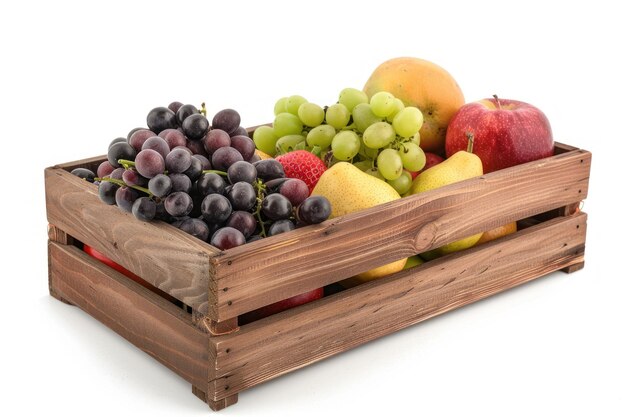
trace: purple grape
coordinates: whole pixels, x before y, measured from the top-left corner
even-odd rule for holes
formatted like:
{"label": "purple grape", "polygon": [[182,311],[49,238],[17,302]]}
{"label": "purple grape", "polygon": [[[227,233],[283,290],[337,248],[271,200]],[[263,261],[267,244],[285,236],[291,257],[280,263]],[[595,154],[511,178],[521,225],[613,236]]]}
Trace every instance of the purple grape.
{"label": "purple grape", "polygon": [[136,150],[132,146],[127,143],[123,142],[119,142],[112,145],[108,150],[107,154],[107,158],[109,162],[112,166],[116,168],[120,166],[118,160],[121,159],[130,160],[134,160],[137,154]]}
{"label": "purple grape", "polygon": [[180,130],[176,129],[167,129],[160,132],[158,136],[164,139],[168,145],[170,150],[175,148],[178,146],[186,146],[187,141],[184,135]]}
{"label": "purple grape", "polygon": [[282,178],[276,178],[265,182],[264,184],[266,188],[266,192],[267,194],[278,193],[283,184],[290,178],[286,178],[284,177]]}
{"label": "purple grape", "polygon": [[192,153],[193,154],[200,154],[208,157],[208,154],[204,148],[203,142],[200,140],[187,140],[186,145],[186,146]]}
{"label": "purple grape", "polygon": [[190,178],[191,182],[197,180],[202,173],[202,164],[200,160],[192,156],[191,160],[192,162],[190,166],[183,174]]}
{"label": "purple grape", "polygon": [[215,129],[220,129],[225,131],[229,133],[229,135],[237,130],[240,124],[241,120],[240,116],[238,112],[232,109],[224,109],[215,114],[212,121],[211,126]]}
{"label": "purple grape", "polygon": [[122,167],[117,167],[119,168],[114,169],[109,176],[110,178],[115,179],[122,180],[123,178],[123,174],[125,171],[126,170]]}
{"label": "purple grape", "polygon": [[115,168],[110,164],[108,160],[101,162],[97,169],[97,177],[102,178],[111,174],[111,173]]}
{"label": "purple grape", "polygon": [[257,178],[257,174],[256,169],[253,165],[248,162],[244,161],[237,161],[229,167],[227,172],[230,183],[234,184],[241,181],[252,184],[256,182]]}
{"label": "purple grape", "polygon": [[135,132],[142,130],[148,130],[144,127],[136,127],[129,131],[129,132],[127,135],[126,140],[129,144],[130,143],[130,139]]}
{"label": "purple grape", "polygon": [[211,159],[211,163],[214,169],[222,171],[227,171],[229,167],[233,164],[238,161],[243,161],[243,157],[235,148],[229,147],[223,147],[216,150],[213,154]]}
{"label": "purple grape", "polygon": [[268,218],[272,220],[278,220],[287,219],[291,216],[292,212],[292,206],[288,199],[284,196],[280,194],[268,194],[263,200],[261,204],[261,209],[263,214]]}
{"label": "purple grape", "polygon": [[202,168],[202,170],[208,170],[212,169],[212,167],[209,160],[205,155],[201,154],[195,154],[192,156],[200,160]]}
{"label": "purple grape", "polygon": [[240,126],[233,132],[232,136],[244,136],[249,137],[249,135],[248,131],[244,127]]}
{"label": "purple grape", "polygon": [[177,123],[175,113],[171,110],[165,107],[156,107],[149,112],[146,119],[148,128],[155,133],[155,135],[166,129],[171,128],[177,128]]}
{"label": "purple grape", "polygon": [[165,209],[171,216],[176,217],[181,217],[186,216],[192,211],[193,207],[193,203],[192,199],[188,194],[184,192],[179,191],[172,193],[166,197],[164,205]]}
{"label": "purple grape", "polygon": [[148,183],[148,179],[144,177],[137,173],[137,171],[130,169],[126,169],[122,175],[122,180],[129,186],[138,186],[145,187]]}
{"label": "purple grape", "polygon": [[133,203],[131,211],[135,218],[142,221],[149,221],[154,219],[157,213],[157,204],[152,200],[148,197],[139,197]]}
{"label": "purple grape", "polygon": [[282,219],[284,220],[279,220],[275,222],[269,227],[268,232],[268,236],[273,236],[282,233],[290,231],[295,229],[295,224],[290,220]]}
{"label": "purple grape", "polygon": [[144,128],[136,131],[129,137],[128,142],[138,153],[142,148],[143,144],[147,139],[156,135],[157,134],[148,129]]}
{"label": "purple grape", "polygon": [[182,126],[183,123],[186,118],[194,114],[199,114],[199,112],[197,108],[193,105],[189,104],[185,104],[179,108],[176,113],[176,119],[179,126]]}
{"label": "purple grape", "polygon": [[99,185],[98,190],[99,197],[105,204],[112,205],[116,203],[115,195],[117,190],[120,186],[111,182],[106,181],[102,181]]}
{"label": "purple grape", "polygon": [[226,183],[220,175],[213,173],[205,173],[200,176],[196,182],[196,188],[199,195],[204,197],[210,194],[224,194]]}
{"label": "purple grape", "polygon": [[176,173],[168,175],[172,183],[172,188],[171,192],[181,191],[189,194],[192,188],[192,183],[190,179],[187,175],[180,173]]}
{"label": "purple grape", "polygon": [[183,103],[177,101],[173,101],[175,102],[171,102],[168,106],[168,110],[169,108],[172,112],[177,113],[177,112],[183,105]]}
{"label": "purple grape", "polygon": [[138,153],[135,159],[135,168],[139,174],[147,178],[151,178],[159,174],[164,172],[166,165],[164,160],[160,153],[152,149],[145,149]]}
{"label": "purple grape", "polygon": [[255,154],[255,145],[253,141],[249,137],[245,136],[232,136],[231,139],[231,146],[239,151],[243,158],[247,161]]}
{"label": "purple grape", "polygon": [[188,218],[180,223],[179,228],[187,233],[192,235],[203,241],[208,241],[210,231],[208,226],[205,222],[200,219],[196,218]]}
{"label": "purple grape", "polygon": [[177,149],[181,149],[189,153],[190,156],[193,156],[193,152],[188,148],[185,146],[178,146],[174,148],[171,150]]}
{"label": "purple grape", "polygon": [[253,209],[256,203],[257,199],[256,193],[253,186],[246,182],[238,182],[232,185],[232,189],[228,192],[227,197],[231,203],[233,210],[239,210],[248,211]]}
{"label": "purple grape", "polygon": [[248,160],[248,162],[252,163],[257,162],[261,160],[261,157],[255,152]]}
{"label": "purple grape", "polygon": [[228,199],[222,195],[218,194],[208,194],[203,200],[201,204],[201,210],[203,218],[210,224],[220,224],[226,221],[232,212],[232,206]]}
{"label": "purple grape", "polygon": [[208,155],[212,155],[218,149],[223,147],[227,147],[231,145],[231,139],[227,132],[220,129],[211,129],[202,141],[202,142],[206,151]]}
{"label": "purple grape", "polygon": [[191,153],[181,148],[175,148],[166,155],[165,160],[165,167],[169,173],[183,173],[190,167],[192,162],[192,158]]}
{"label": "purple grape", "polygon": [[167,142],[163,138],[156,136],[147,139],[142,146],[142,150],[147,149],[152,149],[158,152],[165,159],[167,155],[170,151],[170,148]]}
{"label": "purple grape", "polygon": [[254,235],[247,239],[247,243],[248,243],[263,239],[263,236],[262,236],[258,234],[256,235]]}
{"label": "purple grape", "polygon": [[234,228],[230,227],[224,227],[217,230],[213,235],[210,242],[212,245],[222,250],[226,250],[231,248],[245,244],[246,240],[243,234],[238,230]]}
{"label": "purple grape", "polygon": [[93,183],[94,182],[95,174],[91,170],[84,168],[74,168],[70,173],[89,182]]}
{"label": "purple grape", "polygon": [[149,180],[148,184],[148,188],[151,193],[155,196],[160,198],[164,197],[170,193],[172,189],[172,182],[169,176],[163,174],[159,174]]}
{"label": "purple grape", "polygon": [[206,135],[209,130],[209,122],[205,116],[201,114],[192,114],[185,118],[182,124],[182,128],[184,133],[189,139],[194,140],[200,140]]}
{"label": "purple grape", "polygon": [[318,224],[328,219],[331,213],[331,204],[324,196],[311,196],[304,200],[298,207],[296,211],[298,220],[299,220],[306,224]]}
{"label": "purple grape", "polygon": [[305,199],[309,197],[310,190],[305,182],[299,179],[293,178],[289,178],[284,182],[280,188],[280,194],[284,195],[291,203],[293,207],[295,207],[302,203]]}
{"label": "purple grape", "polygon": [[257,170],[258,177],[264,181],[267,181],[278,178],[284,178],[285,174],[283,166],[279,162],[274,159],[266,159],[253,163],[253,164]]}
{"label": "purple grape", "polygon": [[134,201],[140,196],[138,191],[128,187],[123,186],[116,189],[115,197],[116,205],[124,211],[131,212]]}
{"label": "purple grape", "polygon": [[257,225],[256,219],[252,213],[245,211],[233,211],[226,223],[226,226],[235,228],[241,232],[247,239],[255,232]]}
{"label": "purple grape", "polygon": [[123,143],[128,143],[128,139],[121,137],[119,137],[111,141],[108,147],[109,150],[110,148],[110,147],[116,143],[122,142]]}

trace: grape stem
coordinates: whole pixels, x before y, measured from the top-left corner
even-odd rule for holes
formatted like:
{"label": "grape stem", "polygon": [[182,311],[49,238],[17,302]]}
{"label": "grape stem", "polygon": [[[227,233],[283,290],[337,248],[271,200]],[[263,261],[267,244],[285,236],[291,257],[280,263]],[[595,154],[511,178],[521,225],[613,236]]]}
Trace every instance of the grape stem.
{"label": "grape stem", "polygon": [[218,170],[203,170],[202,172],[203,174],[210,173],[214,173],[222,176],[226,176],[228,175],[227,172],[222,171]]}
{"label": "grape stem", "polygon": [[119,159],[117,162],[122,165],[125,169],[130,169],[131,167],[135,167],[135,162],[131,160]]}
{"label": "grape stem", "polygon": [[202,102],[201,105],[200,113],[206,117],[207,113],[206,105],[205,102]]}
{"label": "grape stem", "polygon": [[261,233],[260,233],[263,238],[267,237],[264,223],[261,216],[261,210],[264,194],[265,196],[266,187],[260,179],[257,179],[256,184],[255,182],[255,187],[257,191],[257,206],[254,214],[257,220],[257,221],[261,228]]}
{"label": "grape stem", "polygon": [[149,197],[153,197],[153,195],[149,190],[149,189],[139,186],[135,185],[130,185],[126,184],[123,180],[116,179],[108,177],[105,177],[101,178],[94,178],[94,182],[95,181],[103,182],[101,181],[110,182],[120,186],[124,186],[135,189],[135,190],[148,194]]}

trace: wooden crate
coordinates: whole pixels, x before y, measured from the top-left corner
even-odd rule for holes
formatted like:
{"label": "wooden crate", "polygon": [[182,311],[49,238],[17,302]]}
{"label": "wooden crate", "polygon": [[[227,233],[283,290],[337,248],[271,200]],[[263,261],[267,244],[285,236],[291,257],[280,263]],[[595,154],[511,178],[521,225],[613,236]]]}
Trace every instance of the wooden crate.
{"label": "wooden crate", "polygon": [[[105,156],[59,165],[45,169],[47,214],[49,223],[49,292],[57,299],[78,306],[190,382],[194,393],[216,411],[236,402],[239,391],[424,320],[558,270],[571,272],[583,267],[587,215],[577,210],[579,203],[587,196],[591,153],[559,143],[554,156],[496,172],[259,241],[223,252],[163,222],[143,223],[114,206],[107,206],[98,199],[97,187],[68,173],[75,167],[95,168]],[[381,265],[432,249],[464,237],[520,219],[526,227],[512,235],[402,271],[246,325],[239,326],[237,316],[277,301],[330,284]],[[80,249],[84,242],[147,281],[144,287],[87,255]],[[158,288],[178,300],[174,304],[150,289]]]}

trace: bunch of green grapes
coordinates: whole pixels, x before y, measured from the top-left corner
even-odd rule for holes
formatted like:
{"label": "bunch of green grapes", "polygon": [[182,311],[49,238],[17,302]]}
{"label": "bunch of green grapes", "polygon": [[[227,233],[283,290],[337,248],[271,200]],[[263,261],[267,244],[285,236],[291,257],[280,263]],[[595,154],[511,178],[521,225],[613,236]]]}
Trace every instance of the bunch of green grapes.
{"label": "bunch of green grapes", "polygon": [[256,129],[253,136],[256,148],[272,156],[283,154],[293,150],[307,150],[321,157],[329,167],[337,161],[349,161],[363,171],[388,182],[401,194],[405,194],[410,188],[412,180],[411,172],[419,171],[424,167],[426,160],[424,152],[420,147],[419,131],[423,123],[423,115],[417,107],[405,107],[402,101],[387,92],[378,92],[370,98],[362,91],[354,88],[345,88],[340,93],[337,103],[324,107],[308,102],[304,97],[296,95],[280,98],[274,106],[275,119],[272,126],[262,126]]}

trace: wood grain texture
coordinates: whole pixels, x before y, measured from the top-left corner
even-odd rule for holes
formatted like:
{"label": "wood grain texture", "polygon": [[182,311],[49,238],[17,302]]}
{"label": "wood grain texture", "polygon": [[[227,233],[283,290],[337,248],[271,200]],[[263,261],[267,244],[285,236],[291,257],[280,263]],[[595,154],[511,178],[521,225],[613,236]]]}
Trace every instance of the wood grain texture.
{"label": "wood grain texture", "polygon": [[528,228],[498,240],[432,261],[418,267],[403,271],[381,280],[373,281],[317,301],[244,326],[237,333],[211,338],[210,342],[217,354],[217,368],[215,384],[216,399],[222,398],[272,378],[432,317],[492,295],[557,270],[582,262],[586,228],[586,214],[581,213],[566,217],[560,217]]}
{"label": "wood grain texture", "polygon": [[74,246],[66,246],[53,242],[49,242],[50,273],[54,290],[63,297],[112,329],[129,341],[194,385],[206,390],[209,379],[209,349],[208,336],[193,326],[189,314],[112,269],[93,259]]}
{"label": "wood grain texture", "polygon": [[219,322],[274,302],[323,286],[368,270],[516,220],[580,201],[586,197],[587,193],[591,154],[581,150],[573,150],[552,157],[505,169],[431,191],[408,197],[338,218],[228,250],[211,258],[211,273],[214,278],[209,283],[209,317]]}
{"label": "wood grain texture", "polygon": [[81,179],[60,168],[49,168],[45,170],[47,215],[50,222],[75,238],[93,247],[98,251],[141,277],[146,281],[202,313],[207,312],[207,296],[209,276],[209,259],[219,250],[164,222],[142,222],[115,206],[106,205],[99,199],[96,186]]}

